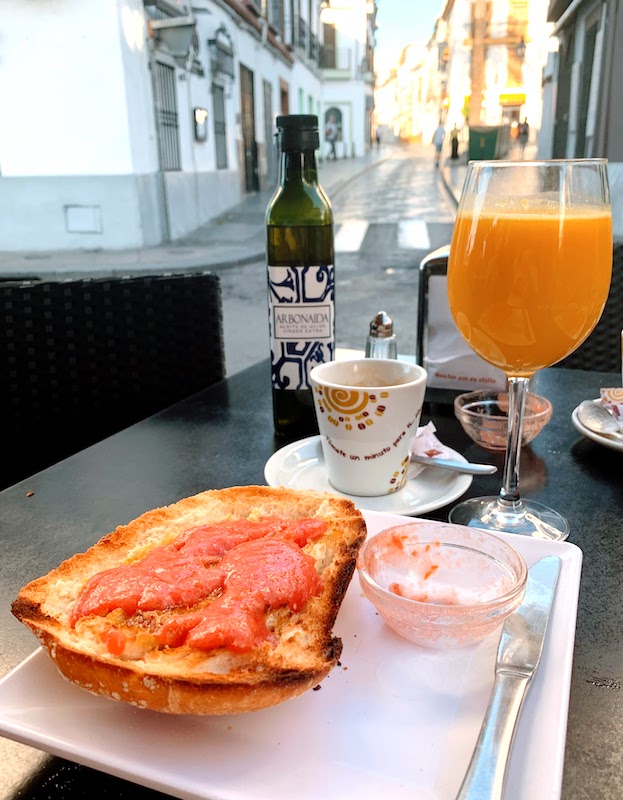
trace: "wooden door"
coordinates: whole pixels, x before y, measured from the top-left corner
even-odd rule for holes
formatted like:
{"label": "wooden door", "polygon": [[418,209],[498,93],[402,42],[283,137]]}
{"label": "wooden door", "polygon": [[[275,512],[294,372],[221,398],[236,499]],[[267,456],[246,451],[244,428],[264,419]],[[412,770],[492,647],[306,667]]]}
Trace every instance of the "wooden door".
{"label": "wooden door", "polygon": [[255,130],[254,95],[254,76],[253,72],[241,64],[240,68],[241,88],[241,118],[244,156],[245,187],[247,192],[259,191],[259,179],[257,146]]}

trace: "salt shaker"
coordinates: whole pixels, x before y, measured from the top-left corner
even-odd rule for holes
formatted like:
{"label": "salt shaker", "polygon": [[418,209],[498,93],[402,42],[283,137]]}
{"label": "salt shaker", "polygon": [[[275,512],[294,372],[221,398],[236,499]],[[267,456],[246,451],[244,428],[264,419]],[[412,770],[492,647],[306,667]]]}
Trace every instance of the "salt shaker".
{"label": "salt shaker", "polygon": [[381,310],[375,316],[370,323],[369,332],[366,343],[365,354],[365,358],[380,358],[397,359],[397,343],[396,336],[393,329],[393,322],[391,318],[385,311]]}

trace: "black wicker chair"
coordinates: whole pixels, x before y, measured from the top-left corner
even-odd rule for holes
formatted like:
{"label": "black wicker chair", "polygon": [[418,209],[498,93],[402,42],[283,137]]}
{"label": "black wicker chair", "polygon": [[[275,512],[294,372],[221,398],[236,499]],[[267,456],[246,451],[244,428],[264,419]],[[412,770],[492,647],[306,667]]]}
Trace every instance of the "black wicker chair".
{"label": "black wicker chair", "polygon": [[575,351],[554,366],[575,369],[620,373],[622,368],[621,355],[621,332],[623,328],[623,241],[614,244],[613,253],[612,278],[609,294],[603,314],[594,330],[583,344]]}
{"label": "black wicker chair", "polygon": [[0,487],[8,486],[222,379],[225,374],[221,290],[218,276],[210,272],[52,281],[0,281],[0,302],[2,325],[0,332],[0,373],[4,376],[0,402],[7,440],[0,470]]}

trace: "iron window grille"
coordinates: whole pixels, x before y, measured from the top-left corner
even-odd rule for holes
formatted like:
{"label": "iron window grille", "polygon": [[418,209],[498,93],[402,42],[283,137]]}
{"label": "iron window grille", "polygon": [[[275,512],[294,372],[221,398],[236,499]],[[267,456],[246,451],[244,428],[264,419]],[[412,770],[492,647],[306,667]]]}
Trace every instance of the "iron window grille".
{"label": "iron window grille", "polygon": [[226,117],[225,114],[225,92],[224,87],[212,84],[214,128],[216,155],[216,163],[217,169],[224,169],[228,167],[227,150]]}
{"label": "iron window grille", "polygon": [[159,150],[161,169],[165,171],[177,171],[181,169],[179,146],[179,131],[176,92],[175,68],[156,60],[154,66]]}

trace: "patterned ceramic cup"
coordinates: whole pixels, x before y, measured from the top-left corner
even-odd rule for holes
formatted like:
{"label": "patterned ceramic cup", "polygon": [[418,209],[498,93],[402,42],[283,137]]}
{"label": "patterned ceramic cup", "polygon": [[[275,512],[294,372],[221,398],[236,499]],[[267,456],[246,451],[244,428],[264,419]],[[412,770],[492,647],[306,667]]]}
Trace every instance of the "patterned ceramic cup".
{"label": "patterned ceramic cup", "polygon": [[422,367],[393,359],[361,359],[334,361],[312,368],[310,375],[328,479],[332,486],[344,493],[359,496],[376,496],[389,494],[400,490],[404,485],[410,460],[410,446],[419,424],[426,385],[427,373]]}

